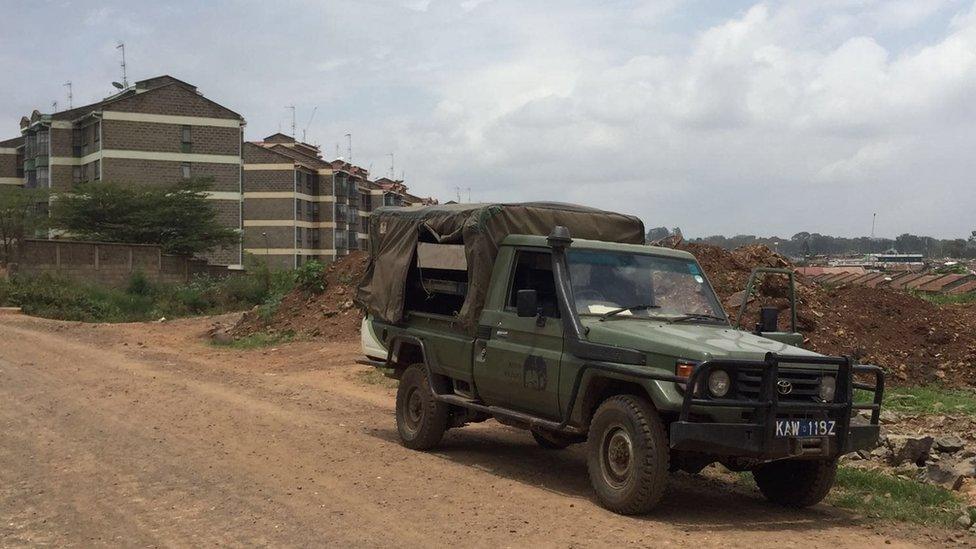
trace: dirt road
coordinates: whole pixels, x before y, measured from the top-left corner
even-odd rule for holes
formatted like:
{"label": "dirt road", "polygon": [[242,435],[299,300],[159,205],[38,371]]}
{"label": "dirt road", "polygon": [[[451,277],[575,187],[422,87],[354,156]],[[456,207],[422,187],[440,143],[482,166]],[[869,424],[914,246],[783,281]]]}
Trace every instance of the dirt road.
{"label": "dirt road", "polygon": [[211,347],[201,338],[208,320],[113,326],[54,322],[19,316],[0,316],[0,546],[72,545],[179,546],[221,545],[436,546],[718,546],[843,547],[932,545],[931,532],[857,525],[846,512],[823,506],[801,513],[772,508],[755,496],[730,491],[723,483],[686,476],[676,479],[659,512],[644,518],[619,517],[600,508],[591,498],[581,448],[557,452],[540,450],[527,434],[490,422],[449,433],[441,450],[427,454],[412,452],[397,444],[391,388],[366,382],[354,343],[303,342],[275,350],[238,351]]}

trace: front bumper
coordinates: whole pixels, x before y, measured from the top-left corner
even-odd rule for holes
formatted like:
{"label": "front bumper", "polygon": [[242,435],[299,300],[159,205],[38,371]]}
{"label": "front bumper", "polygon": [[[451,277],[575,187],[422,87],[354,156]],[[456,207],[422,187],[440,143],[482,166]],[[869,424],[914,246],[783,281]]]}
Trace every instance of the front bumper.
{"label": "front bumper", "polygon": [[[833,458],[850,452],[876,447],[879,435],[879,416],[884,386],[884,373],[879,367],[870,365],[855,365],[849,357],[813,357],[778,355],[769,353],[763,361],[747,360],[714,360],[699,364],[689,379],[679,419],[670,425],[670,444],[672,449],[718,456],[743,457],[768,460],[796,457],[819,458]],[[811,402],[780,401],[776,388],[780,364],[829,365],[837,366],[837,385],[833,402]],[[734,379],[739,370],[759,372],[762,377],[761,388],[757,399],[709,398],[704,388],[708,373],[719,368],[727,370]],[[787,416],[802,416],[806,414],[836,421],[836,435],[825,437],[777,437],[775,433],[776,418]],[[692,414],[692,409],[722,407],[751,409],[750,419],[743,423],[719,423],[701,420]],[[854,388],[875,393],[871,404],[857,404],[852,401]],[[872,410],[868,424],[851,425],[852,414],[859,409]],[[874,374],[875,385],[856,382],[854,374]]]}

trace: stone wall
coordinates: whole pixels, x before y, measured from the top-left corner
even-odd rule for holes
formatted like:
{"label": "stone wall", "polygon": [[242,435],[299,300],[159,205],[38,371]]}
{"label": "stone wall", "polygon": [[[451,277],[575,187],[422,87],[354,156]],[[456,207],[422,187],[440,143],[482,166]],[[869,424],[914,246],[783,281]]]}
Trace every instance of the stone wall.
{"label": "stone wall", "polygon": [[110,286],[122,287],[128,283],[133,274],[140,272],[151,281],[171,284],[187,282],[200,273],[220,277],[243,273],[218,265],[210,265],[206,261],[183,256],[163,254],[160,247],[155,245],[127,244],[58,240],[25,240],[21,248],[16,266],[11,270],[21,275],[38,275],[46,273],[70,278],[74,280]]}

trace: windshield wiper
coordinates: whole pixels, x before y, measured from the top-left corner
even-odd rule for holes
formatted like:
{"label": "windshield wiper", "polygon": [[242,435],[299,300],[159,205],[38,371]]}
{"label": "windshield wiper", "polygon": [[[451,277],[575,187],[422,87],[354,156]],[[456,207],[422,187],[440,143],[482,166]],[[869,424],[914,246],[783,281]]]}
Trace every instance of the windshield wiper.
{"label": "windshield wiper", "polygon": [[692,320],[714,320],[726,322],[726,318],[721,317],[709,314],[697,313],[688,313],[668,320],[668,324]]}
{"label": "windshield wiper", "polygon": [[650,304],[641,304],[618,308],[607,312],[602,315],[599,320],[603,321],[620,313],[630,311],[632,312],[660,308],[660,305]]}

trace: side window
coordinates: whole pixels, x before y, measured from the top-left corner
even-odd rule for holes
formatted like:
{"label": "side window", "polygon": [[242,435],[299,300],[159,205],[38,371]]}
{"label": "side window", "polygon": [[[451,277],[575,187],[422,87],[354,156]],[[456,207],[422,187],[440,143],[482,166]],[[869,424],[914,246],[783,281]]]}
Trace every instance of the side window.
{"label": "side window", "polygon": [[506,307],[514,310],[516,306],[516,298],[518,290],[529,289],[536,289],[539,305],[543,310],[543,315],[552,318],[559,318],[559,312],[551,263],[551,254],[547,252],[541,252],[521,250],[517,252],[509,293],[506,302]]}

